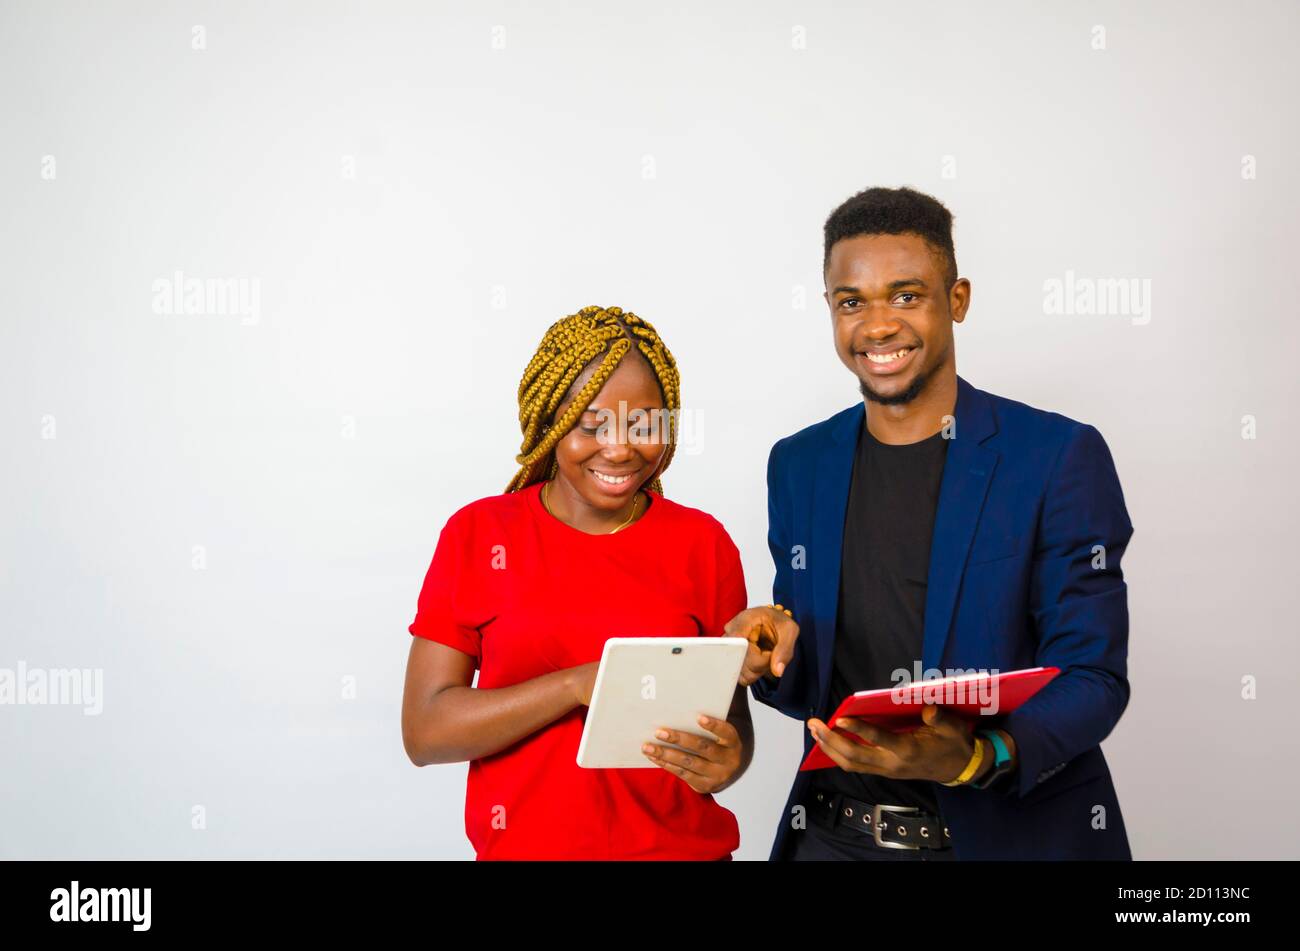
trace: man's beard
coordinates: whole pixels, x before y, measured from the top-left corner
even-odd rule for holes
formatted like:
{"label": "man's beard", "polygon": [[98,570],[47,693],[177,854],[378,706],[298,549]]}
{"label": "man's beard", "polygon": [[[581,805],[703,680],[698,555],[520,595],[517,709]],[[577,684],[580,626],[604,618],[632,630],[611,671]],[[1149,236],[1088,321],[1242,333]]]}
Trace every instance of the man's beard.
{"label": "man's beard", "polygon": [[879,394],[869,388],[865,381],[860,381],[860,392],[868,400],[883,405],[901,405],[913,401],[924,389],[928,381],[929,374],[923,372],[918,374],[911,384],[902,392],[888,396]]}

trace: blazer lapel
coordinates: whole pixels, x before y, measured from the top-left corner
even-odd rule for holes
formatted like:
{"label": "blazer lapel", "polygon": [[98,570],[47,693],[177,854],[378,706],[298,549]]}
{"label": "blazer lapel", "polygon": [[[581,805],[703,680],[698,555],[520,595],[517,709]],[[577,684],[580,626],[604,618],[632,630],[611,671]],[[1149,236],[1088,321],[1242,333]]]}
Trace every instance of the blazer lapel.
{"label": "blazer lapel", "polygon": [[865,419],[865,406],[860,402],[853,412],[845,412],[831,430],[831,437],[822,447],[815,466],[812,506],[814,514],[809,559],[813,577],[813,607],[816,620],[819,703],[828,686],[834,652],[835,626],[837,622],[844,524],[858,435]]}
{"label": "blazer lapel", "polygon": [[981,444],[998,430],[988,396],[958,376],[958,396],[954,414],[955,432],[947,451],[932,539],[925,612],[922,659],[926,671],[939,668],[952,620],[966,560],[999,455],[995,450]]}

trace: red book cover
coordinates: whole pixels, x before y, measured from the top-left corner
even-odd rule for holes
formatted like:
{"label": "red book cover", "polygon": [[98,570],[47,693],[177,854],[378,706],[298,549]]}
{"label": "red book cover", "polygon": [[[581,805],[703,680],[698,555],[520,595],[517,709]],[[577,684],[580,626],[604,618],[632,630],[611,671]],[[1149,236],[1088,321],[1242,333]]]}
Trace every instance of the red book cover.
{"label": "red book cover", "polygon": [[[1060,673],[1056,667],[1038,667],[996,674],[980,673],[913,682],[899,686],[859,692],[845,698],[827,723],[832,724],[839,717],[853,717],[885,728],[897,733],[911,732],[921,725],[921,710],[926,703],[931,703],[975,720],[1010,713],[1034,695]],[[814,743],[799,771],[836,767],[836,763]],[[858,743],[866,743],[857,736],[841,729],[835,730]]]}

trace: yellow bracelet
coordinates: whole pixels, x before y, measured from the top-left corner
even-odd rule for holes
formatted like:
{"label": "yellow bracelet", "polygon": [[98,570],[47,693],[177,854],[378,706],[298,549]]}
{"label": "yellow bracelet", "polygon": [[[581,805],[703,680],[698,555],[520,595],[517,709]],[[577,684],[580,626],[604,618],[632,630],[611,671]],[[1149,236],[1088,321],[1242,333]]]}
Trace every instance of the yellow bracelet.
{"label": "yellow bracelet", "polygon": [[975,739],[975,748],[971,759],[960,775],[954,781],[942,783],[946,786],[957,786],[968,782],[977,772],[984,756],[983,741],[978,735]]}

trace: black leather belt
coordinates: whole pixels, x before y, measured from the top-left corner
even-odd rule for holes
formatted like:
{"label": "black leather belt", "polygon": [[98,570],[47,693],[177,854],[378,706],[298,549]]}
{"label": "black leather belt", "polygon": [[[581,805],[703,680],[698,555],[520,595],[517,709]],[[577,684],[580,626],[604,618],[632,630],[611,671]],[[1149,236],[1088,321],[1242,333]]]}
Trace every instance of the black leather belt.
{"label": "black leather belt", "polygon": [[839,793],[813,789],[805,803],[809,816],[824,828],[851,830],[882,848],[915,850],[922,849],[942,850],[952,847],[949,831],[940,818],[912,806],[873,804]]}

